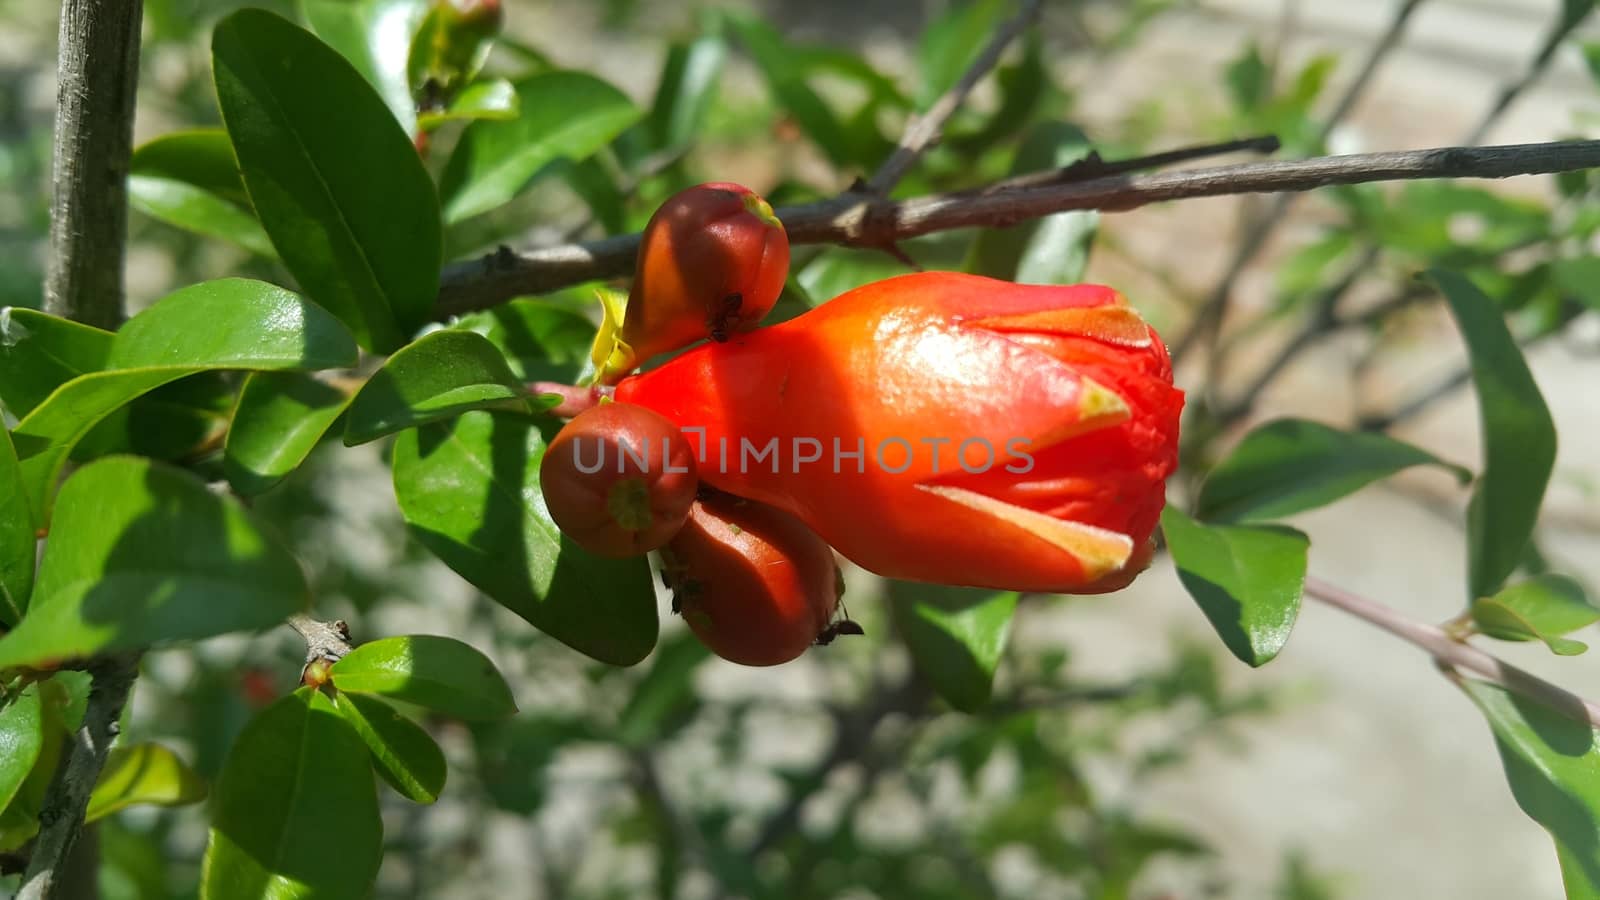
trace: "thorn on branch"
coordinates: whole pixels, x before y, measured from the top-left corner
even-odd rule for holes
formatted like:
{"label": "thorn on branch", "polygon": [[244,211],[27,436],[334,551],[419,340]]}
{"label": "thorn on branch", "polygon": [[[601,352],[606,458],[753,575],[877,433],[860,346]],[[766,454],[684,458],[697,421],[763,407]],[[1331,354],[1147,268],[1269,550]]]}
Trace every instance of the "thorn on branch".
{"label": "thorn on branch", "polygon": [[353,649],[350,640],[351,636],[348,624],[342,620],[321,621],[304,614],[294,614],[285,621],[301,635],[307,644],[306,661],[307,666],[320,661],[331,663],[340,660]]}

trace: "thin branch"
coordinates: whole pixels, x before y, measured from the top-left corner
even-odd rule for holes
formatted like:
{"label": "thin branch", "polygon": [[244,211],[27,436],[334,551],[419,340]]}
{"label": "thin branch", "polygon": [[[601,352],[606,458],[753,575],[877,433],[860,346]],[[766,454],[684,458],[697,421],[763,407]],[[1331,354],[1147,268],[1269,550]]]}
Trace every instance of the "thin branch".
{"label": "thin branch", "polygon": [[139,654],[98,658],[86,668],[92,678],[83,723],[74,733],[45,796],[40,815],[40,830],[17,900],[46,900],[57,896],[62,885],[71,878],[67,860],[80,831],[91,793],[103,768],[110,746],[119,732],[119,719],[137,673]]}
{"label": "thin branch", "polygon": [[[142,0],[64,0],[59,25],[56,123],[54,129],[50,250],[43,305],[48,312],[108,329],[122,321],[127,206],[125,185],[131,153],[133,111],[137,84]],[[41,804],[40,825],[18,896],[19,900],[51,900],[88,883],[73,870],[95,865],[97,854],[71,855],[82,830],[89,797],[102,770],[139,665],[139,653],[95,658],[85,667],[92,679],[84,719],[66,747]]]}
{"label": "thin branch", "polygon": [[56,117],[53,154],[50,256],[45,284],[44,311],[106,329],[116,328],[122,319],[123,261],[127,217],[126,182],[131,152],[133,109],[137,82],[142,0],[66,0],[61,9]]}
{"label": "thin branch", "polygon": [[[1218,334],[1235,286],[1240,276],[1265,246],[1269,237],[1289,211],[1297,198],[1290,193],[1277,197],[1272,206],[1252,222],[1220,279],[1185,331],[1172,343],[1171,353],[1175,362],[1186,356],[1193,345],[1203,337]],[[1364,94],[1382,63],[1398,44],[1411,17],[1423,0],[1401,0],[1384,34],[1369,53],[1356,77],[1346,89],[1318,130],[1317,143],[1325,142],[1333,130],[1349,113]]]}
{"label": "thin branch", "polygon": [[[937,194],[897,201],[853,193],[817,203],[777,210],[792,244],[838,244],[879,247],[913,236],[968,227],[1004,227],[1066,210],[1126,211],[1161,201],[1236,194],[1305,191],[1332,185],[1435,178],[1498,178],[1600,167],[1600,141],[1570,141],[1476,148],[1455,147],[1259,162],[1140,175],[1118,175],[1081,182],[1010,190]],[[504,248],[482,258],[445,267],[435,314],[441,317],[487,308],[518,296],[544,293],[592,280],[625,274],[632,270],[640,236],[636,234],[517,253]]]}
{"label": "thin branch", "polygon": [[965,100],[975,86],[996,65],[1007,46],[1033,22],[1041,7],[1041,0],[1023,0],[1020,11],[1011,19],[999,26],[988,44],[953,86],[933,103],[926,111],[909,122],[896,148],[865,184],[865,191],[877,195],[886,195],[914,165],[922,153],[939,139],[945,124]]}
{"label": "thin branch", "polygon": [[1600,728],[1600,706],[1493,656],[1469,644],[1455,640],[1439,627],[1409,619],[1393,609],[1313,577],[1307,577],[1305,585],[1306,595],[1365,620],[1407,641],[1429,653],[1442,664],[1471,672],[1506,689],[1551,707],[1581,722]]}
{"label": "thin branch", "polygon": [[1162,168],[1179,163],[1242,152],[1269,154],[1277,152],[1281,147],[1279,137],[1270,134],[1222,142],[1190,146],[1122,160],[1106,161],[1094,150],[1085,157],[1059,169],[1012,176],[982,188],[953,192],[952,196],[985,193],[1054,184],[1085,181],[1108,176]]}
{"label": "thin branch", "polygon": [[286,619],[286,623],[301,635],[307,645],[306,664],[321,660],[336,662],[352,651],[348,624],[341,620],[321,621],[304,614],[294,614]]}

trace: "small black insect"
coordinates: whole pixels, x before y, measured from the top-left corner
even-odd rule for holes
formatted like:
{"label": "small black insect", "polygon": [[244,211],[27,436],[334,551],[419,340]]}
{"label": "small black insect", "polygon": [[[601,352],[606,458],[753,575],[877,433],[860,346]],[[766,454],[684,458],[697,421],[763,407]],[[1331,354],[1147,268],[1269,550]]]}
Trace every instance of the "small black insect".
{"label": "small black insect", "polygon": [[850,619],[846,618],[828,625],[817,637],[814,642],[817,645],[825,646],[830,644],[838,637],[842,635],[865,635],[864,630],[861,625]]}
{"label": "small black insect", "polygon": [[734,292],[723,298],[720,309],[711,316],[709,322],[709,337],[715,342],[721,343],[727,341],[727,329],[729,321],[738,311],[742,306],[742,293]]}

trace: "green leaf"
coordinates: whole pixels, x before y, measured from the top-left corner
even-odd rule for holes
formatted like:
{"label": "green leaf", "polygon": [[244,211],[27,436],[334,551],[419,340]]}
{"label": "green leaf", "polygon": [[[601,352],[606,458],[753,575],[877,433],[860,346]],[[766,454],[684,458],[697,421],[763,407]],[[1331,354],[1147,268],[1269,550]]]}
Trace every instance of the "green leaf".
{"label": "green leaf", "polygon": [[998,593],[986,590],[891,582],[888,589],[895,626],[909,647],[918,672],[952,706],[964,712],[975,712],[986,706],[990,698],[994,674],[1004,651],[1019,596],[1013,592]]}
{"label": "green leaf", "polygon": [[[59,673],[45,681],[37,682],[27,690],[37,691],[37,709],[41,739],[32,767],[25,771],[20,783],[12,788],[9,803],[0,807],[0,850],[13,850],[23,845],[37,833],[45,796],[59,766],[66,736],[77,725],[63,716],[67,702],[67,693]],[[27,745],[17,747],[19,753],[28,753]]]}
{"label": "green leaf", "polygon": [[327,311],[292,292],[268,283],[240,278],[225,278],[192,285],[170,294],[126,322],[116,334],[106,364],[107,369],[174,367],[201,369],[321,369],[354,366],[358,352],[348,331]]}
{"label": "green leaf", "polygon": [[206,781],[168,748],[155,743],[136,743],[112,748],[89,800],[84,822],[93,822],[134,805],[178,806],[200,802],[206,798],[208,791]]}
{"label": "green leaf", "polygon": [[973,2],[952,5],[946,13],[934,21],[924,31],[917,47],[917,58],[921,79],[917,93],[917,108],[926,109],[957,83],[991,39],[1003,18],[1014,12],[1014,5],[1003,0],[973,0]]}
{"label": "green leaf", "polygon": [[1471,472],[1418,448],[1380,434],[1342,431],[1313,421],[1287,418],[1269,422],[1251,431],[1228,456],[1208,474],[1195,505],[1195,514],[1200,519],[1225,522],[1272,519],[1327,505],[1371,483],[1415,465],[1437,465],[1453,473],[1463,484],[1471,480]]}
{"label": "green leaf", "polygon": [[[1079,281],[1088,261],[1089,248],[1097,230],[1098,212],[1091,210],[1060,213],[1012,227],[982,230],[973,242],[965,267],[969,272],[1007,280],[1039,284],[1065,284]],[[1093,146],[1081,130],[1068,123],[1046,122],[1031,130],[1018,148],[1010,172],[1015,175],[1065,167],[1086,157]]]}
{"label": "green leaf", "polygon": [[1233,655],[1255,668],[1273,660],[1288,639],[1301,606],[1309,542],[1305,534],[1279,525],[1203,525],[1169,504],[1161,516],[1162,528],[1180,580]]}
{"label": "green leaf", "polygon": [[360,645],[333,666],[330,675],[336,688],[380,695],[465,719],[490,719],[514,714],[517,710],[508,685],[491,661],[478,650],[460,641],[443,636],[417,635],[386,638]]}
{"label": "green leaf", "polygon": [[1479,599],[1471,606],[1471,614],[1479,630],[1490,637],[1514,641],[1537,640],[1545,642],[1557,655],[1575,655],[1586,651],[1587,644],[1560,636],[1600,621],[1600,609],[1590,604],[1581,584],[1568,577],[1554,573],[1541,575],[1507,587],[1492,597]]}
{"label": "green leaf", "polygon": [[31,684],[25,688],[10,695],[0,695],[0,810],[5,809],[27,779],[39,757],[45,738],[39,684]]}
{"label": "green leaf", "polygon": [[367,350],[391,351],[429,318],[437,291],[442,249],[438,208],[433,186],[407,134],[352,65],[311,34],[268,12],[246,8],[223,19],[213,34],[213,59],[219,102],[254,207],[275,248],[306,293],[343,320]]}
{"label": "green leaf", "polygon": [[669,49],[646,123],[658,150],[685,146],[694,142],[703,128],[706,116],[715,98],[720,77],[728,52],[727,42],[720,33],[708,33],[687,44],[675,42]]}
{"label": "green leaf", "polygon": [[1549,832],[1554,839],[1568,898],[1588,900],[1600,896],[1600,753],[1594,729],[1568,714],[1480,681],[1464,680],[1462,686],[1484,714],[1492,730],[1511,791],[1519,807]]}
{"label": "green leaf", "polygon": [[13,434],[36,527],[48,520],[49,494],[71,449],[101,420],[131,400],[159,386],[199,372],[216,369],[263,370],[332,368],[354,365],[357,351],[349,332],[327,312],[292,293],[268,284],[242,279],[226,279],[193,285],[166,297],[127,322],[115,336],[106,361],[111,370],[81,376],[63,385],[19,423]]}
{"label": "green leaf", "polygon": [[504,204],[521,192],[542,169],[558,159],[581,161],[605,146],[643,115],[624,94],[611,85],[586,73],[556,70],[535,75],[515,84],[521,112],[513,121],[478,121],[467,127],[442,176],[440,190],[446,222],[453,223]]}
{"label": "green leaf", "polygon": [[382,856],[382,826],[369,754],[361,738],[323,693],[303,687],[258,714],[236,740],[216,784],[210,840],[202,869],[200,900],[347,900],[371,895]]}
{"label": "green leaf", "polygon": [[474,410],[449,423],[439,423],[403,433],[395,444],[393,466],[396,495],[404,518],[421,543],[477,588],[549,635],[600,661],[629,666],[645,658],[656,642],[658,626],[655,597],[646,559],[610,560],[590,555],[562,534],[549,517],[539,487],[539,465],[556,423],[537,423],[528,419]]}
{"label": "green leaf", "polygon": [[437,743],[419,726],[382,700],[358,693],[340,692],[334,698],[336,707],[367,745],[378,774],[400,794],[415,803],[430,804],[436,801],[445,784],[447,771],[445,758]]}
{"label": "green leaf", "polygon": [[1433,269],[1428,274],[1444,294],[1466,342],[1478,398],[1484,445],[1484,466],[1468,507],[1469,600],[1495,594],[1514,570],[1532,534],[1555,460],[1557,437],[1552,417],[1497,304],[1466,278],[1452,271]]}
{"label": "green leaf", "polygon": [[128,181],[129,202],[134,208],[160,221],[206,236],[227,240],[266,258],[276,258],[276,252],[256,218],[243,185],[231,143],[223,129],[199,129],[163,135],[133,150]]}
{"label": "green leaf", "polygon": [[0,402],[14,416],[21,419],[64,383],[84,374],[103,369],[114,339],[113,333],[30,309],[7,307],[0,310]]}
{"label": "green leaf", "polygon": [[301,464],[350,403],[352,395],[308,374],[289,372],[257,372],[249,376],[242,387],[224,448],[224,471],[232,489],[242,496],[255,496],[273,487]]}
{"label": "green leaf", "polygon": [[424,0],[300,0],[301,13],[310,30],[349,61],[375,89],[400,125],[409,134],[416,126],[416,109],[408,78],[407,63],[413,37],[427,9]]}
{"label": "green leaf", "polygon": [[210,492],[202,481],[180,470],[135,457],[107,457],[80,468],[62,487],[52,533],[41,562],[32,605],[18,627],[0,639],[0,667],[28,665],[36,668],[106,652],[270,627],[308,604],[308,589],[296,560],[259,527],[252,517],[234,501]]}
{"label": "green leaf", "polygon": [[26,488],[9,432],[0,427],[0,626],[15,626],[26,608],[33,584],[37,549],[33,515],[28,506]]}
{"label": "green leaf", "polygon": [[520,112],[520,103],[514,85],[505,79],[491,78],[474,82],[466,87],[451,100],[448,107],[441,111],[421,113],[418,118],[420,129],[431,130],[447,122],[487,120],[500,121],[516,119]]}
{"label": "green leaf", "polygon": [[596,327],[589,319],[575,312],[538,300],[516,299],[487,310],[462,317],[452,324],[451,328],[478,333],[500,350],[516,378],[523,383],[544,380],[572,383],[587,362]]}
{"label": "green leaf", "polygon": [[396,352],[356,395],[349,408],[344,441],[350,447],[406,429],[448,418],[473,409],[493,408],[511,411],[529,410],[526,389],[509,367],[500,351],[490,341],[471,331],[446,330],[434,331]]}

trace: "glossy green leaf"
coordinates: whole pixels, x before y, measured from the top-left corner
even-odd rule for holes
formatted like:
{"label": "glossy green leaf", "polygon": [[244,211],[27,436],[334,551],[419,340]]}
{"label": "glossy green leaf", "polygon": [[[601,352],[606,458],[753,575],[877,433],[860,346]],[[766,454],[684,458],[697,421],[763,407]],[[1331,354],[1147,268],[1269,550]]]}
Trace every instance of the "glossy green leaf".
{"label": "glossy green leaf", "polygon": [[180,470],[135,457],[109,457],[84,466],[66,481],[59,495],[55,520],[41,561],[32,604],[18,627],[0,639],[0,667],[25,665],[38,667],[106,652],[270,627],[307,605],[309,592],[297,561],[261,528],[237,502],[210,492],[202,481]]}
{"label": "glossy green leaf", "polygon": [[1169,504],[1160,521],[1180,580],[1232,653],[1250,666],[1260,666],[1272,660],[1288,640],[1300,608],[1307,566],[1308,540],[1304,534],[1284,526],[1260,525],[1202,525]]}
{"label": "glossy green leaf", "polygon": [[1435,269],[1428,273],[1446,299],[1467,344],[1482,423],[1485,462],[1468,508],[1469,600],[1495,594],[1516,567],[1533,531],[1556,457],[1556,433],[1553,419],[1497,304],[1461,274]]}
{"label": "glossy green leaf", "polygon": [[394,485],[402,514],[418,539],[463,578],[549,635],[598,660],[618,665],[631,665],[645,658],[656,642],[658,625],[655,596],[646,559],[610,560],[590,555],[562,534],[549,517],[539,488],[539,464],[556,424],[474,410],[449,423],[439,423],[403,433],[394,448]]}
{"label": "glossy green leaf", "polygon": [[895,626],[909,647],[917,670],[939,695],[959,711],[974,712],[986,706],[990,698],[994,674],[1004,652],[1019,597],[1018,593],[895,582],[890,583],[889,594]]}
{"label": "glossy green leaf", "polygon": [[1266,423],[1251,431],[1228,456],[1207,475],[1194,509],[1200,519],[1227,522],[1272,519],[1327,505],[1371,483],[1413,466],[1434,465],[1447,469],[1465,484],[1472,474],[1421,449],[1380,434],[1342,431],[1313,421],[1287,418]]}
{"label": "glossy green leaf", "polygon": [[202,870],[200,900],[350,900],[371,895],[382,856],[382,825],[369,753],[361,738],[325,695],[310,688],[302,688],[259,713],[237,738],[216,783],[210,839]]}
{"label": "glossy green leaf", "polygon": [[178,806],[201,802],[208,794],[208,783],[170,749],[153,742],[112,747],[89,800],[85,821],[92,822],[134,805]]}
{"label": "glossy green leaf", "polygon": [[135,149],[131,157],[128,184],[129,203],[137,210],[161,221],[203,235],[228,240],[258,255],[276,259],[276,251],[256,218],[238,170],[238,165],[227,133],[221,129],[198,129],[165,134]]}
{"label": "glossy green leaf", "polygon": [[408,78],[407,65],[413,37],[427,9],[426,0],[299,0],[302,16],[312,32],[347,59],[373,86],[402,128],[409,133],[416,127],[416,109]]}
{"label": "glossy green leaf", "polygon": [[324,309],[289,291],[268,283],[240,278],[225,278],[192,285],[170,294],[126,322],[116,334],[106,363],[108,369],[156,368],[165,366],[226,369],[321,369],[354,366],[357,351],[348,331]]}
{"label": "glossy green leaf", "polygon": [[1582,44],[1581,50],[1591,78],[1596,82],[1596,86],[1600,88],[1600,43],[1591,42]]}
{"label": "glossy green leaf", "polygon": [[[28,688],[37,693],[37,710],[41,739],[31,768],[25,771],[20,783],[11,789],[9,803],[0,807],[0,851],[18,849],[37,833],[45,796],[59,766],[65,738],[73,726],[63,716],[66,693],[58,675],[46,681],[36,683]],[[18,747],[19,752],[26,753],[28,749],[26,745]]]}
{"label": "glossy green leaf", "polygon": [[349,406],[344,442],[352,447],[418,425],[454,417],[467,410],[488,408],[528,412],[526,389],[509,367],[502,353],[488,340],[473,332],[448,329],[432,332],[396,352],[368,381]]}
{"label": "glossy green leaf", "polygon": [[1590,603],[1581,584],[1566,576],[1548,573],[1505,587],[1492,597],[1479,599],[1471,606],[1471,614],[1479,630],[1488,636],[1504,640],[1541,640],[1559,655],[1576,655],[1587,650],[1587,644],[1561,636],[1600,621],[1600,609]]}
{"label": "glossy green leaf", "polygon": [[514,714],[517,710],[508,685],[490,660],[474,647],[452,638],[428,635],[383,638],[357,647],[332,667],[332,681],[339,690],[376,694],[464,719],[489,719]]}
{"label": "glossy green leaf", "polygon": [[647,124],[657,149],[675,148],[690,144],[697,138],[713,101],[728,52],[727,42],[719,32],[703,35],[688,44],[676,43],[670,46],[648,117]]}
{"label": "glossy green leaf", "polygon": [[243,496],[253,496],[269,490],[301,464],[350,403],[352,395],[308,374],[291,372],[259,372],[251,374],[243,385],[224,447],[224,471],[233,490]]}
{"label": "glossy green leaf", "polygon": [[22,419],[64,383],[80,375],[104,369],[114,338],[113,333],[30,309],[7,307],[0,310],[0,402],[15,418]]}
{"label": "glossy green leaf", "polygon": [[39,685],[33,684],[8,696],[0,691],[0,810],[5,809],[25,782],[39,757],[45,737]]}
{"label": "glossy green leaf", "polygon": [[520,101],[514,85],[505,79],[491,78],[474,82],[458,93],[444,110],[421,113],[418,118],[420,128],[430,130],[450,121],[468,121],[487,120],[500,121],[516,119],[520,112]]}
{"label": "glossy green leaf", "polygon": [[445,758],[437,743],[417,724],[380,699],[358,693],[340,692],[334,698],[336,707],[360,736],[370,752],[378,774],[400,794],[413,802],[430,804],[436,801],[445,784],[447,771]]}
{"label": "glossy green leaf", "polygon": [[440,180],[445,220],[452,223],[500,206],[519,194],[544,167],[559,159],[579,161],[595,153],[640,118],[641,112],[617,88],[588,74],[572,71],[538,73],[515,84],[521,113],[511,121],[478,121],[467,127]]}
{"label": "glossy green leaf", "polygon": [[313,35],[270,13],[246,8],[223,19],[213,34],[213,61],[219,102],[254,208],[280,256],[306,293],[346,323],[366,349],[392,351],[429,318],[437,290],[442,248],[438,206],[433,186],[408,135],[352,65]]}
{"label": "glossy green leaf", "polygon": [[1549,832],[1554,840],[1568,898],[1589,900],[1600,896],[1600,750],[1595,729],[1566,713],[1513,694],[1497,686],[1468,679],[1461,684],[1489,722],[1513,796],[1521,809]]}
{"label": "glossy green leaf", "polygon": [[319,369],[354,365],[357,349],[348,331],[327,312],[290,292],[266,283],[240,279],[226,279],[196,284],[168,296],[129,320],[115,336],[106,360],[110,370],[84,375],[64,384],[19,423],[13,435],[36,526],[48,520],[50,492],[71,449],[102,419],[133,399],[157,387],[208,369],[260,370]]}
{"label": "glossy green leaf", "polygon": [[524,383],[545,380],[573,383],[587,361],[596,330],[595,324],[583,315],[539,300],[517,299],[488,310],[464,316],[452,324],[452,328],[476,333],[483,336],[501,352],[517,379]]}
{"label": "glossy green leaf", "polygon": [[9,432],[0,427],[0,625],[8,627],[15,625],[26,608],[33,585],[36,556],[36,538],[33,515],[29,507],[25,485]]}
{"label": "glossy green leaf", "polygon": [[[975,274],[1032,284],[1063,284],[1079,282],[1088,261],[1089,248],[1098,229],[1098,212],[1091,210],[1068,211],[1007,228],[985,229],[974,239],[965,268]],[[1086,157],[1093,146],[1080,129],[1065,122],[1047,122],[1034,127],[1024,139],[1013,160],[1011,174],[1016,175],[1065,167]]]}

